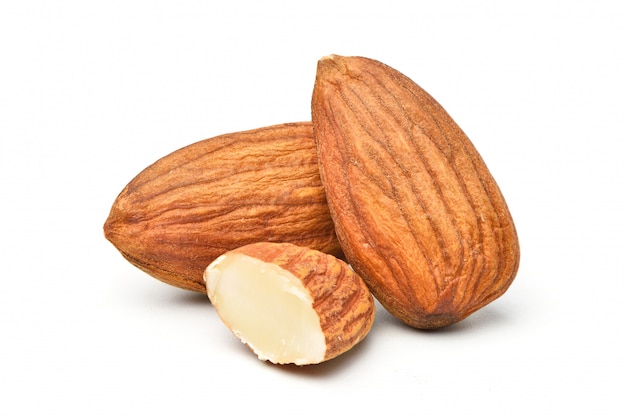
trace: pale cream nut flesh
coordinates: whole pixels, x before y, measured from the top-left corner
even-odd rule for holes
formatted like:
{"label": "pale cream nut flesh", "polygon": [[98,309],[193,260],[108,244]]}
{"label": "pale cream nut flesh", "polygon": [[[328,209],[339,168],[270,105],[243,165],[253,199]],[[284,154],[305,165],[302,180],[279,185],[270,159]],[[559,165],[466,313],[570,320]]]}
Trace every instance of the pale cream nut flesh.
{"label": "pale cream nut flesh", "polygon": [[204,275],[210,300],[224,323],[241,341],[249,346],[261,360],[266,360],[278,364],[292,363],[298,365],[315,364],[323,361],[326,353],[326,343],[318,315],[313,307],[313,299],[300,280],[291,273],[274,264],[262,261],[244,254],[233,253],[224,255],[215,260],[206,270]]}

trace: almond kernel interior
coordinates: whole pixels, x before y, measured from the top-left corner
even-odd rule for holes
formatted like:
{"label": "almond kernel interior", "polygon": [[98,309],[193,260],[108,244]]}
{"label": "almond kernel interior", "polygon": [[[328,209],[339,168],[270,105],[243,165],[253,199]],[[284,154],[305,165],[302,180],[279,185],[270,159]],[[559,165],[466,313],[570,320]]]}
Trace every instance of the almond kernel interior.
{"label": "almond kernel interior", "polygon": [[301,281],[291,273],[276,265],[239,253],[224,254],[209,265],[204,274],[208,295],[222,321],[241,341],[249,346],[261,360],[266,360],[278,364],[292,363],[302,365],[318,363],[323,361],[326,353],[326,343],[318,315],[313,307],[313,299]]}

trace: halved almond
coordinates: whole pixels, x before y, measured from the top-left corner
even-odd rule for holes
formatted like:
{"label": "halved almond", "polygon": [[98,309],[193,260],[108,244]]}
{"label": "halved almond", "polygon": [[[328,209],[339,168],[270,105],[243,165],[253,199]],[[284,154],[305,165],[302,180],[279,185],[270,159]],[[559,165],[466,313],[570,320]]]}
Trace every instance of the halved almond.
{"label": "halved almond", "polygon": [[376,313],[373,298],[363,280],[343,261],[321,252],[287,243],[262,242],[244,246],[224,254],[209,265],[204,274],[208,295],[224,324],[256,353],[259,359],[278,364],[292,363],[298,365],[316,364],[333,358],[349,350],[366,336],[371,328]]}

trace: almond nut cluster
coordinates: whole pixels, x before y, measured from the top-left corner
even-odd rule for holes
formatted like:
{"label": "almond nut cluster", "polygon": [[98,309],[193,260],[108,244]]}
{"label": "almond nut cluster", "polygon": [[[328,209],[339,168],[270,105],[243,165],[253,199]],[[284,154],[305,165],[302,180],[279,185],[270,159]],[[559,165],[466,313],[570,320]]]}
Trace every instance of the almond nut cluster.
{"label": "almond nut cluster", "polygon": [[477,150],[443,107],[417,84],[393,68],[373,59],[332,55],[319,59],[311,104],[312,122],[290,123],[223,135],[191,144],[160,159],[140,173],[119,194],[104,225],[105,236],[129,262],[159,280],[184,289],[207,293],[223,323],[262,360],[303,365],[324,362],[350,349],[369,333],[375,316],[374,296],[395,318],[417,329],[434,329],[455,324],[502,295],[510,287],[519,267],[520,251],[516,229],[502,193]]}

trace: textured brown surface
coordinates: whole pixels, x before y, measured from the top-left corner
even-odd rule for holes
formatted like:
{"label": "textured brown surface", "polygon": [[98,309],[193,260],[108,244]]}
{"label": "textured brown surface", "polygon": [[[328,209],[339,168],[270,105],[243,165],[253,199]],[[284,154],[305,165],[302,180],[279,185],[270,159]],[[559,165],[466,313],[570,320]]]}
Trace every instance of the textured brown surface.
{"label": "textured brown surface", "polygon": [[116,199],[104,226],[105,235],[129,262],[156,278],[175,286],[200,292],[206,292],[202,276],[205,269],[216,257],[229,250],[257,241],[289,242],[335,254],[340,252],[320,180],[311,123],[302,122],[279,125],[224,135],[195,143],[166,156],[144,170],[127,185]]}
{"label": "textured brown surface", "polygon": [[234,253],[241,253],[269,263],[275,264],[292,274],[301,281],[313,298],[313,307],[319,316],[321,327],[326,339],[327,350],[324,361],[331,359],[348,350],[363,339],[371,329],[375,315],[375,306],[371,293],[363,280],[344,262],[332,256],[310,249],[287,243],[279,244],[261,242],[236,249]]}
{"label": "textured brown surface", "polygon": [[459,321],[504,293],[514,279],[519,263],[519,244],[512,218],[499,188],[472,143],[441,106],[419,86],[397,71],[379,62],[367,58],[331,56],[319,61],[312,102],[312,114],[322,179],[338,237],[348,260],[368,284],[376,297],[397,318],[416,328],[437,328]]}

